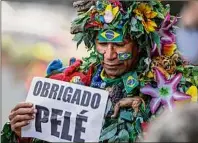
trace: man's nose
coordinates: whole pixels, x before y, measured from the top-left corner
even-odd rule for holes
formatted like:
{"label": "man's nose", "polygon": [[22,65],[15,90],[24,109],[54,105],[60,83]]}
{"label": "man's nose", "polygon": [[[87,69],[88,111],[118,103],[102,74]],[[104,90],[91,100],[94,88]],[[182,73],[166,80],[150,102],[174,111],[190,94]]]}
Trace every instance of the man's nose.
{"label": "man's nose", "polygon": [[106,50],[104,54],[104,58],[108,60],[113,60],[117,58],[117,54],[116,49],[115,49],[113,44],[111,43],[109,43]]}

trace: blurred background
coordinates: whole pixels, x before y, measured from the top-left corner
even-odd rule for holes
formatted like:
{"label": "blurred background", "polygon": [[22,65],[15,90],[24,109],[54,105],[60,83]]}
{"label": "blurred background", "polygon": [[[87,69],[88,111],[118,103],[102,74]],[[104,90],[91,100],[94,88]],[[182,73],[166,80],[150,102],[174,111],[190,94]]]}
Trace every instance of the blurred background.
{"label": "blurred background", "polygon": [[20,0],[15,0],[11,1],[2,1],[2,70],[2,125],[8,120],[8,115],[10,111],[17,103],[25,100],[31,81],[34,76],[45,76],[45,72],[46,68],[50,61],[57,58],[62,60],[66,66],[71,56],[75,56],[76,58],[80,58],[86,56],[87,54],[86,50],[82,44],[77,51],[76,47],[76,43],[72,41],[73,35],[70,34],[70,24],[72,20],[76,14],[74,9],[72,9],[72,1],[68,0],[58,0],[52,1],[48,0],[44,1],[40,0],[36,1]]}
{"label": "blurred background", "polygon": [[[77,58],[81,58],[87,56],[88,54],[83,44],[76,50],[76,43],[72,41],[73,35],[70,34],[70,25],[72,20],[76,16],[76,12],[72,7],[72,0],[8,0],[1,2],[2,10],[1,16],[2,20],[2,34],[1,32],[2,40],[2,101],[2,125],[8,120],[8,116],[12,108],[19,102],[25,101],[26,95],[32,79],[35,76],[45,76],[45,72],[46,68],[50,61],[54,59],[60,59],[64,62],[65,66],[68,64],[69,59],[73,56]],[[178,1],[171,2],[173,1],[165,2],[166,3],[170,3],[173,14],[178,14],[184,2]]]}

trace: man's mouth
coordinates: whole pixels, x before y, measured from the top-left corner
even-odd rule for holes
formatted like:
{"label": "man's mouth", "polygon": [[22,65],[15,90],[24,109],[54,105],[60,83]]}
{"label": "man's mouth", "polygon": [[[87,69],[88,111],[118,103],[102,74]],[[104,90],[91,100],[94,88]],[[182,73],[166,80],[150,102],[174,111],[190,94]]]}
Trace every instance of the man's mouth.
{"label": "man's mouth", "polygon": [[124,64],[122,63],[103,63],[103,67],[109,69],[113,69],[118,68],[122,65]]}

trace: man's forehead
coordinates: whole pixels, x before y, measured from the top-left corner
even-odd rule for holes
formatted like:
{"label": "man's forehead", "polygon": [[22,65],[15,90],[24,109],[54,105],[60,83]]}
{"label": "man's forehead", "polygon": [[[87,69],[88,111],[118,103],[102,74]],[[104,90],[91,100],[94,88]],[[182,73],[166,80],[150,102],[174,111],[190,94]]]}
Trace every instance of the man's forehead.
{"label": "man's forehead", "polygon": [[124,38],[123,33],[121,30],[102,30],[98,32],[97,39],[99,43],[119,43],[124,42]]}

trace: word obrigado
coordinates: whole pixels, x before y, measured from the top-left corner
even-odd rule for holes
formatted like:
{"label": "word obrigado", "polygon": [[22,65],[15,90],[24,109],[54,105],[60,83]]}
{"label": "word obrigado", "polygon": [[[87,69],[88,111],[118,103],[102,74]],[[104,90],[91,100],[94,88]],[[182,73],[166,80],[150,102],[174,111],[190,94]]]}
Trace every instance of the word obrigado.
{"label": "word obrigado", "polygon": [[92,93],[89,91],[83,90],[76,88],[74,89],[73,87],[69,86],[61,85],[53,83],[51,83],[44,81],[39,81],[41,80],[37,81],[34,88],[33,93],[34,96],[38,96],[47,98],[52,99],[59,100],[68,103],[75,104],[81,106],[88,107],[89,105],[92,109],[96,109],[99,107],[101,99],[101,95],[98,93]]}

